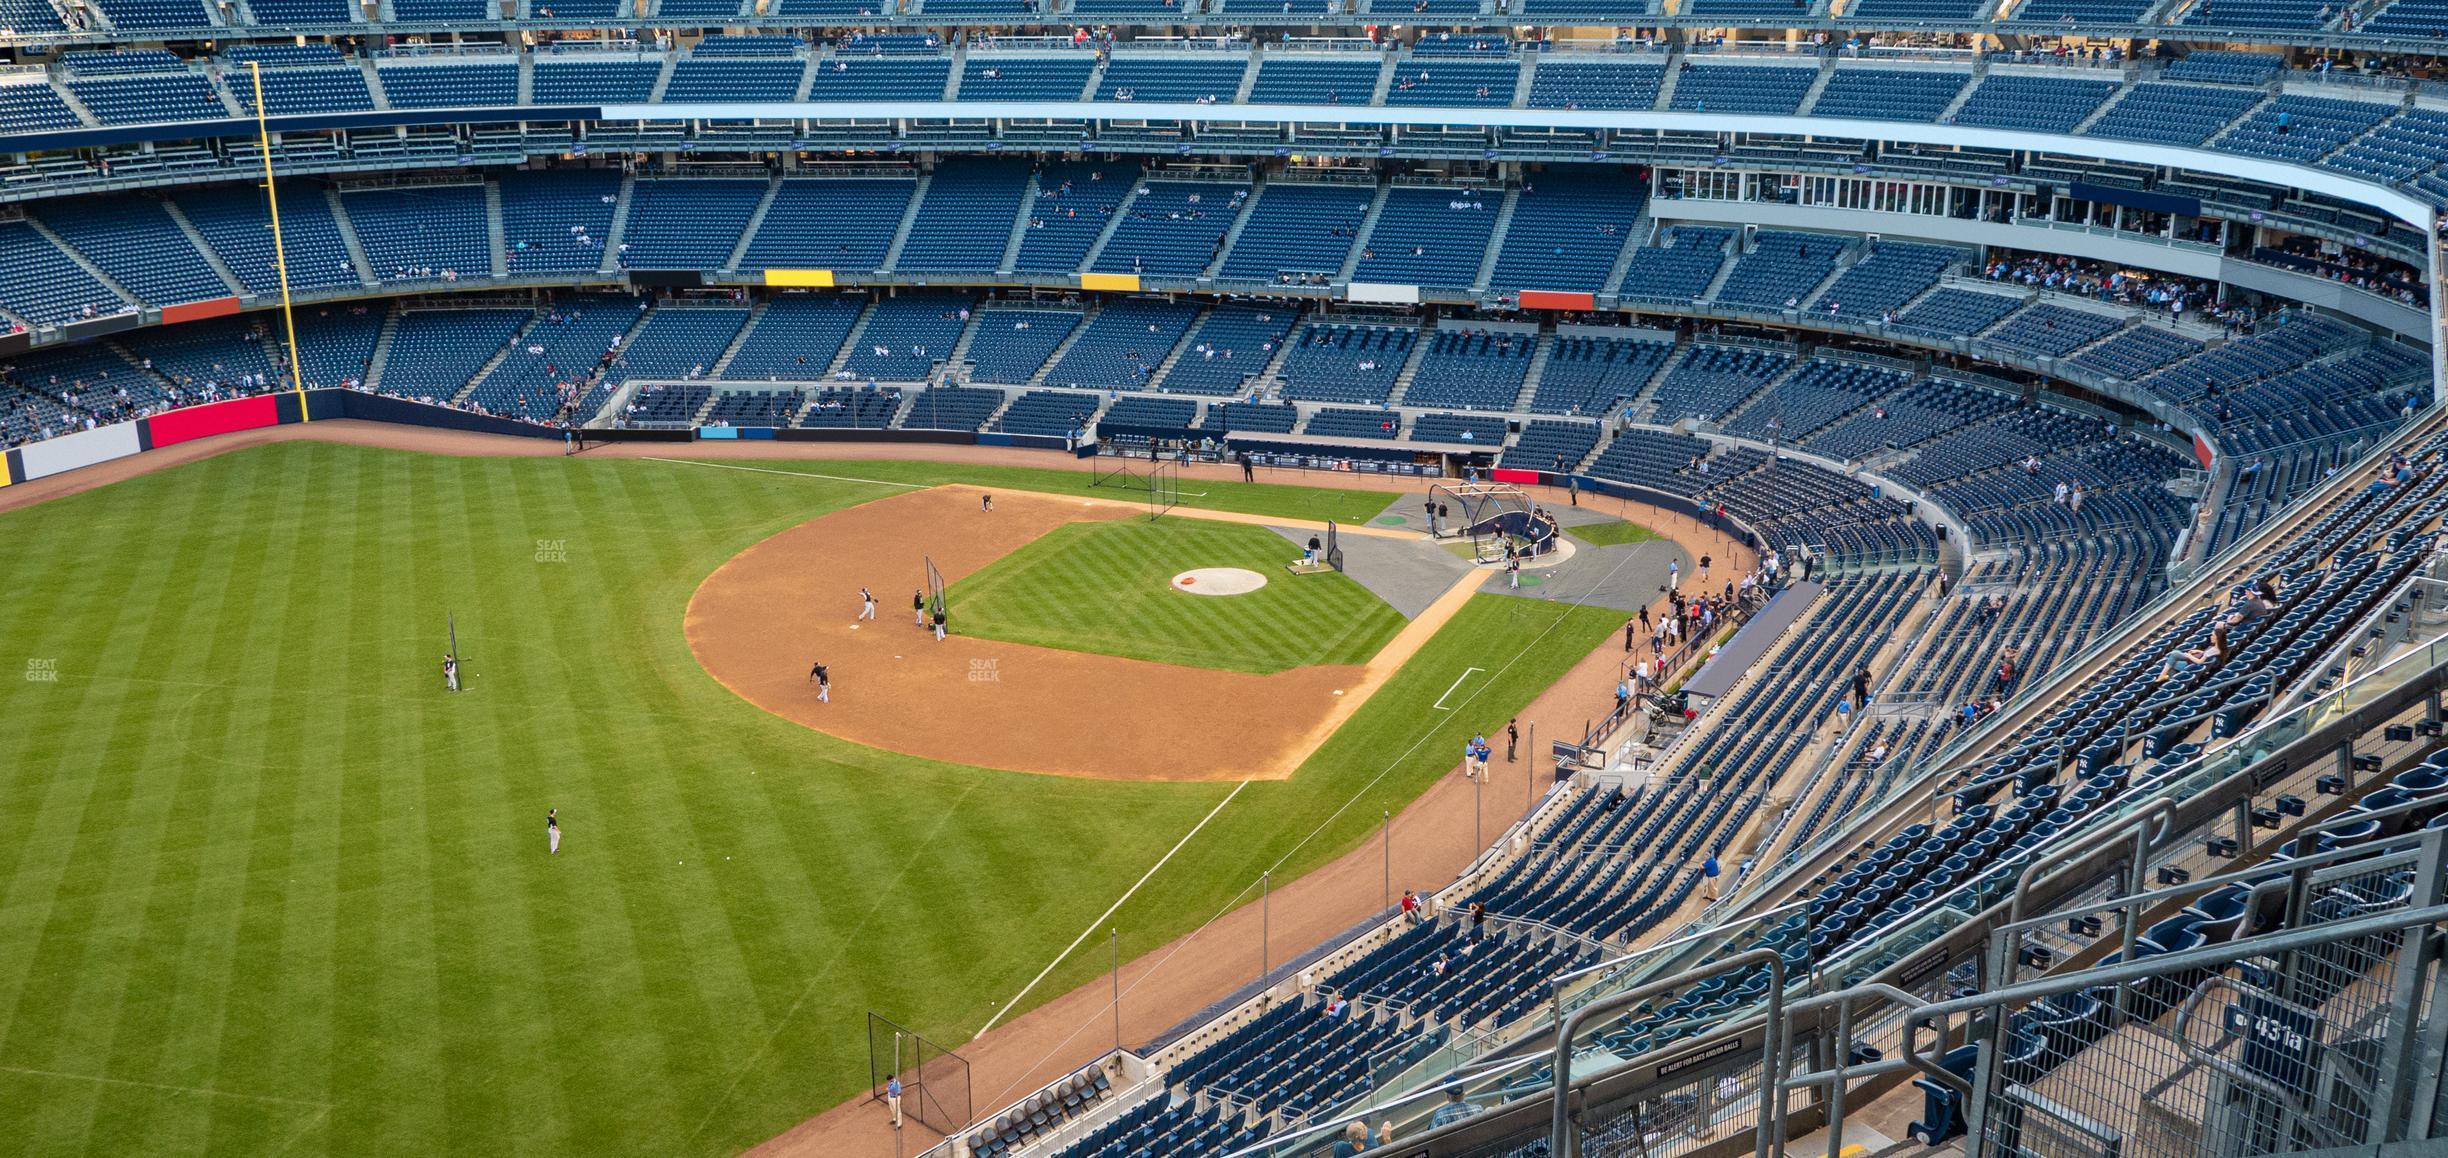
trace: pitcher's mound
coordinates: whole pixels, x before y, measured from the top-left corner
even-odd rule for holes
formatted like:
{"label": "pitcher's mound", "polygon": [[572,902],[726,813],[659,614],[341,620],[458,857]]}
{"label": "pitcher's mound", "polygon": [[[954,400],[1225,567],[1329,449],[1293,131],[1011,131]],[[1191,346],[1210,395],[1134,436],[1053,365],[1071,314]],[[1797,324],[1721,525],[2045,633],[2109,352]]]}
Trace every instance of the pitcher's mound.
{"label": "pitcher's mound", "polygon": [[1220,596],[1244,594],[1257,590],[1267,583],[1266,577],[1257,572],[1241,568],[1201,568],[1180,573],[1172,578],[1171,585],[1175,590],[1201,595]]}

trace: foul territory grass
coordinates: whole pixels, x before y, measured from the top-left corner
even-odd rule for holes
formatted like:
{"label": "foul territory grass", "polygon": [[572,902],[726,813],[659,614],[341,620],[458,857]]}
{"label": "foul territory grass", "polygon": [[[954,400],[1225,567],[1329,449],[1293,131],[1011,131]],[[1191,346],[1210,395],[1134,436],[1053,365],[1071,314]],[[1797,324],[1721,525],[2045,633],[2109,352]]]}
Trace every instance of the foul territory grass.
{"label": "foul territory grass", "polygon": [[[689,593],[722,560],[786,526],[897,488],[635,460],[464,459],[295,442],[245,450],[0,516],[0,996],[0,1135],[13,1153],[727,1154],[864,1089],[867,1010],[958,1045],[1232,790],[1223,784],[1124,784],[989,772],[862,749],[768,716],[725,692],[699,669],[678,630]],[[1291,781],[1250,785],[1115,918],[1126,955],[1153,949],[1249,891],[1261,868],[1284,878],[1356,844],[1453,761],[1465,730],[1492,729],[1614,628],[1617,617],[1520,599],[1476,598]],[[439,686],[447,616],[455,616],[468,691],[452,697]],[[1049,999],[1102,966],[1073,959],[1022,1004]],[[545,855],[544,809],[559,807],[567,835],[560,857]]]}
{"label": "foul territory grass", "polygon": [[1608,546],[1625,545],[1656,540],[1662,538],[1658,533],[1643,525],[1625,520],[1609,520],[1600,522],[1566,526],[1565,532],[1576,540],[1592,546]]}
{"label": "foul territory grass", "polygon": [[[1095,486],[1085,462],[1075,469],[975,465],[945,462],[888,460],[882,461],[809,460],[757,462],[757,470],[798,473],[925,486],[953,483],[1091,497],[1120,502],[1145,502],[1146,484]],[[1271,482],[1246,483],[1198,478],[1179,478],[1177,494],[1179,505],[1239,513],[1269,515],[1318,524],[1330,519],[1349,526],[1365,523],[1384,509],[1390,497],[1386,491],[1332,489]],[[1258,477],[1285,477],[1291,473],[1267,470]],[[1144,472],[1144,461],[1135,465]]]}
{"label": "foul territory grass", "polygon": [[[1284,566],[1300,552],[1292,542],[1264,527],[1177,517],[1158,520],[1068,524],[951,586],[947,602],[965,634],[1054,648],[1261,674],[1307,666],[1364,663],[1405,624],[1401,615],[1357,582],[1335,571],[1294,577]],[[1266,586],[1239,596],[1204,596],[1176,590],[1171,578],[1187,569],[1241,567],[1267,578]]]}

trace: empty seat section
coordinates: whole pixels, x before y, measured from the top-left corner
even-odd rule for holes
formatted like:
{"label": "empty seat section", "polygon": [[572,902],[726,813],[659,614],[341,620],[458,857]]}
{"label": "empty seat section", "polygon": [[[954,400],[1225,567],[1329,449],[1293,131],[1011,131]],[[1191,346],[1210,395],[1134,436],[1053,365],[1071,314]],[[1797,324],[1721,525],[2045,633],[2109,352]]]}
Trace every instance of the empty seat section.
{"label": "empty seat section", "polygon": [[1094,265],[1097,271],[1178,276],[1196,276],[1221,254],[1222,242],[1246,199],[1248,186],[1235,183],[1150,180],[1115,211],[1123,216]]}
{"label": "empty seat section", "polygon": [[498,177],[505,256],[509,273],[594,270],[605,263],[604,243],[610,232],[622,179],[617,170],[560,169],[545,171],[508,171]]}
{"label": "empty seat section", "polygon": [[1623,402],[1639,395],[1676,349],[1670,335],[1637,339],[1558,333],[1533,397],[1530,409],[1541,413],[1602,416],[1610,414]]}
{"label": "empty seat section", "polygon": [[1390,189],[1352,275],[1359,282],[1463,288],[1475,285],[1502,202],[1502,193],[1474,186],[1440,188],[1408,186]]}
{"label": "empty seat section", "polygon": [[1188,332],[1200,312],[1194,303],[1135,298],[1108,302],[1086,324],[1085,328],[1043,379],[1047,385],[1093,389],[1146,389],[1157,369]]}
{"label": "empty seat section", "polygon": [[1162,55],[1116,56],[1110,58],[1097,84],[1093,100],[1221,104],[1233,102],[1249,63],[1244,55],[1207,56],[1168,52]]}
{"label": "empty seat section", "polygon": [[857,334],[844,366],[857,378],[890,381],[918,381],[926,379],[932,366],[949,358],[965,327],[974,299],[964,294],[906,293],[878,301],[870,310],[864,328]]}
{"label": "empty seat section", "polygon": [[1289,400],[1346,402],[1378,404],[1386,400],[1418,337],[1416,329],[1314,323],[1298,332],[1281,368],[1282,396]]}
{"label": "empty seat section", "polygon": [[1372,203],[1375,189],[1367,185],[1337,184],[1306,184],[1276,179],[1260,191],[1219,271],[1219,277],[1279,284],[1325,284],[1339,274]]}
{"label": "empty seat section", "polygon": [[1680,111],[1782,115],[1795,113],[1818,76],[1817,68],[1693,64],[1686,62],[1677,80],[1670,108]]}
{"label": "empty seat section", "polygon": [[630,210],[623,231],[623,263],[630,268],[711,270],[725,268],[759,202],[767,195],[768,183],[761,180],[719,179],[706,180],[644,179],[633,182]]}
{"label": "empty seat section", "polygon": [[1812,109],[1813,116],[1924,123],[1935,121],[1969,81],[1969,75],[1961,72],[1883,68],[1838,68],[1834,70]]}
{"label": "empty seat section", "polygon": [[490,235],[485,189],[477,184],[348,190],[341,197],[368,263],[381,281],[428,281],[491,276]]}
{"label": "empty seat section", "polygon": [[1024,164],[1009,161],[952,159],[941,164],[929,180],[926,192],[911,222],[909,233],[895,261],[895,268],[906,271],[973,270],[998,266],[1013,234],[1018,212],[1028,190],[1029,172]]}
{"label": "empty seat section", "polygon": [[1716,278],[1726,259],[1726,247],[1734,236],[1734,230],[1699,226],[1676,226],[1661,231],[1655,243],[1639,248],[1632,256],[1618,294],[1629,300],[1684,304],[1697,300]]}
{"label": "empty seat section", "polygon": [[1068,102],[1082,100],[1096,61],[1091,56],[1069,55],[1056,57],[977,54],[967,57],[957,96],[961,101],[1025,101]]}
{"label": "empty seat section", "polygon": [[881,267],[916,186],[911,178],[856,178],[789,178],[782,181],[741,260],[744,268],[803,268],[870,272]]}
{"label": "empty seat section", "polygon": [[517,104],[518,68],[516,61],[505,59],[497,62],[426,64],[385,64],[378,67],[378,78],[392,107],[416,109],[452,107],[504,107]]}
{"label": "empty seat section", "polygon": [[1528,105],[1535,108],[1609,110],[1636,110],[1653,108],[1663,85],[1665,70],[1664,64],[1624,63],[1548,59],[1541,60],[1534,71]]}
{"label": "empty seat section", "polygon": [[147,196],[78,197],[72,201],[44,201],[32,205],[36,218],[144,303],[159,306],[224,297],[233,292],[158,200]]}
{"label": "empty seat section", "polygon": [[[244,185],[179,192],[172,200],[251,293],[277,295],[280,289],[268,209],[262,189]],[[292,290],[357,285],[363,283],[321,188],[292,181],[278,187],[288,280]]]}
{"label": "empty seat section", "polygon": [[1499,291],[1527,289],[1596,293],[1609,289],[1607,282],[1645,204],[1646,184],[1632,174],[1547,172],[1525,180],[1515,199],[1510,224],[1490,279],[1490,287]]}
{"label": "empty seat section", "polygon": [[1015,268],[1035,272],[1066,272],[1078,270],[1119,205],[1129,196],[1140,173],[1135,163],[1047,162],[1039,168],[1036,195],[1030,207]]}
{"label": "empty seat section", "polygon": [[1225,304],[1214,307],[1185,340],[1184,349],[1172,367],[1156,378],[1155,387],[1168,392],[1225,396],[1239,392],[1247,378],[1264,372],[1298,315],[1289,307],[1264,308]]}
{"label": "empty seat section", "polygon": [[788,294],[771,298],[728,363],[723,366],[719,376],[732,380],[823,380],[866,306],[864,296]]}
{"label": "empty seat section", "polygon": [[1375,55],[1299,56],[1269,54],[1262,59],[1248,99],[1253,104],[1368,104],[1384,63]]}
{"label": "empty seat section", "polygon": [[1020,385],[1028,383],[1082,320],[1079,312],[1066,310],[990,309],[977,312],[966,356],[972,367],[972,380],[983,383]]}
{"label": "empty seat section", "polygon": [[1952,123],[1971,126],[2059,133],[2068,132],[2099,108],[2118,87],[2117,81],[2018,74],[1993,74],[1984,79],[1952,117]]}
{"label": "empty seat section", "polygon": [[1535,333],[1440,328],[1430,338],[1404,399],[1405,405],[1451,407],[1479,410],[1511,410],[1520,394],[1539,338]]}

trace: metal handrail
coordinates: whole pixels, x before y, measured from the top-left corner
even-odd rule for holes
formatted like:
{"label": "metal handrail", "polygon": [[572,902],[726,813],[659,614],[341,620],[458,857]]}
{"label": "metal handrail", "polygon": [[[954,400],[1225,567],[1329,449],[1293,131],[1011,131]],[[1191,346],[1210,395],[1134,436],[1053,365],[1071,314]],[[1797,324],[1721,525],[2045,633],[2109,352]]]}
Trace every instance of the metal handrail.
{"label": "metal handrail", "polygon": [[[1569,1100],[1574,1039],[1580,1030],[1597,1018],[1619,1012],[1648,997],[1690,985],[1714,976],[1757,965],[1767,965],[1770,977],[1769,1002],[1770,1031],[1765,1038],[1762,1065],[1772,1072],[1781,1054],[1777,1025],[1783,1020],[1784,962],[1778,955],[1762,948],[1647,983],[1581,1008],[1559,1023],[1553,1062],[1553,1101],[1550,1145],[1554,1158],[1579,1158],[1579,1137],[1571,1128]],[[1776,1097],[1776,1082],[1762,1081],[1761,1122],[1766,1123],[1772,1116],[1782,1120],[1783,1099]]]}

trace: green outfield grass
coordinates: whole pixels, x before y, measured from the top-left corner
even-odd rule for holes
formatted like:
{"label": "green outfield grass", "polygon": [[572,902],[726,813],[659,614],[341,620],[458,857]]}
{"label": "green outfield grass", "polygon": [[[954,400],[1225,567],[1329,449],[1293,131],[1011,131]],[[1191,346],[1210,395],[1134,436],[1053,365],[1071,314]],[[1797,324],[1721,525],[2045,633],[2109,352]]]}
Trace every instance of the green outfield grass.
{"label": "green outfield grass", "polygon": [[[234,453],[0,516],[0,1010],[0,1134],[13,1154],[728,1154],[864,1088],[864,1013],[876,1009],[951,1045],[966,1039],[1233,789],[1229,784],[1121,784],[987,772],[862,749],[792,725],[739,701],[702,673],[678,630],[688,594],[721,561],[782,528],[897,487],[617,458],[467,459],[289,442]],[[1125,955],[1145,952],[1208,918],[1272,868],[1280,882],[1358,843],[1453,762],[1467,732],[1494,728],[1616,627],[1615,614],[1491,596],[1476,598],[1290,781],[1249,785],[1115,916]],[[1356,505],[1338,493],[1228,486],[1210,499],[1312,512]],[[805,473],[900,481],[959,477],[957,467],[826,462]],[[1066,961],[1020,1008],[1051,998],[1105,967],[1095,953]],[[440,691],[445,615],[455,615],[469,692]],[[545,808],[564,816],[563,855],[545,856]]]}
{"label": "green outfield grass", "polygon": [[1565,526],[1565,533],[1579,541],[1592,546],[1616,546],[1656,540],[1663,537],[1653,530],[1640,524],[1624,520],[1608,520],[1601,522]]}
{"label": "green outfield grass", "polygon": [[[1176,518],[1069,524],[951,586],[947,602],[965,634],[1048,647],[1234,671],[1271,673],[1304,666],[1364,663],[1403,627],[1405,618],[1360,584],[1335,571],[1294,577],[1284,565],[1299,554],[1295,544],[1264,526]],[[1224,597],[1194,595],[1171,588],[1174,574],[1201,567],[1243,567],[1268,578],[1266,586],[1246,594]]]}

